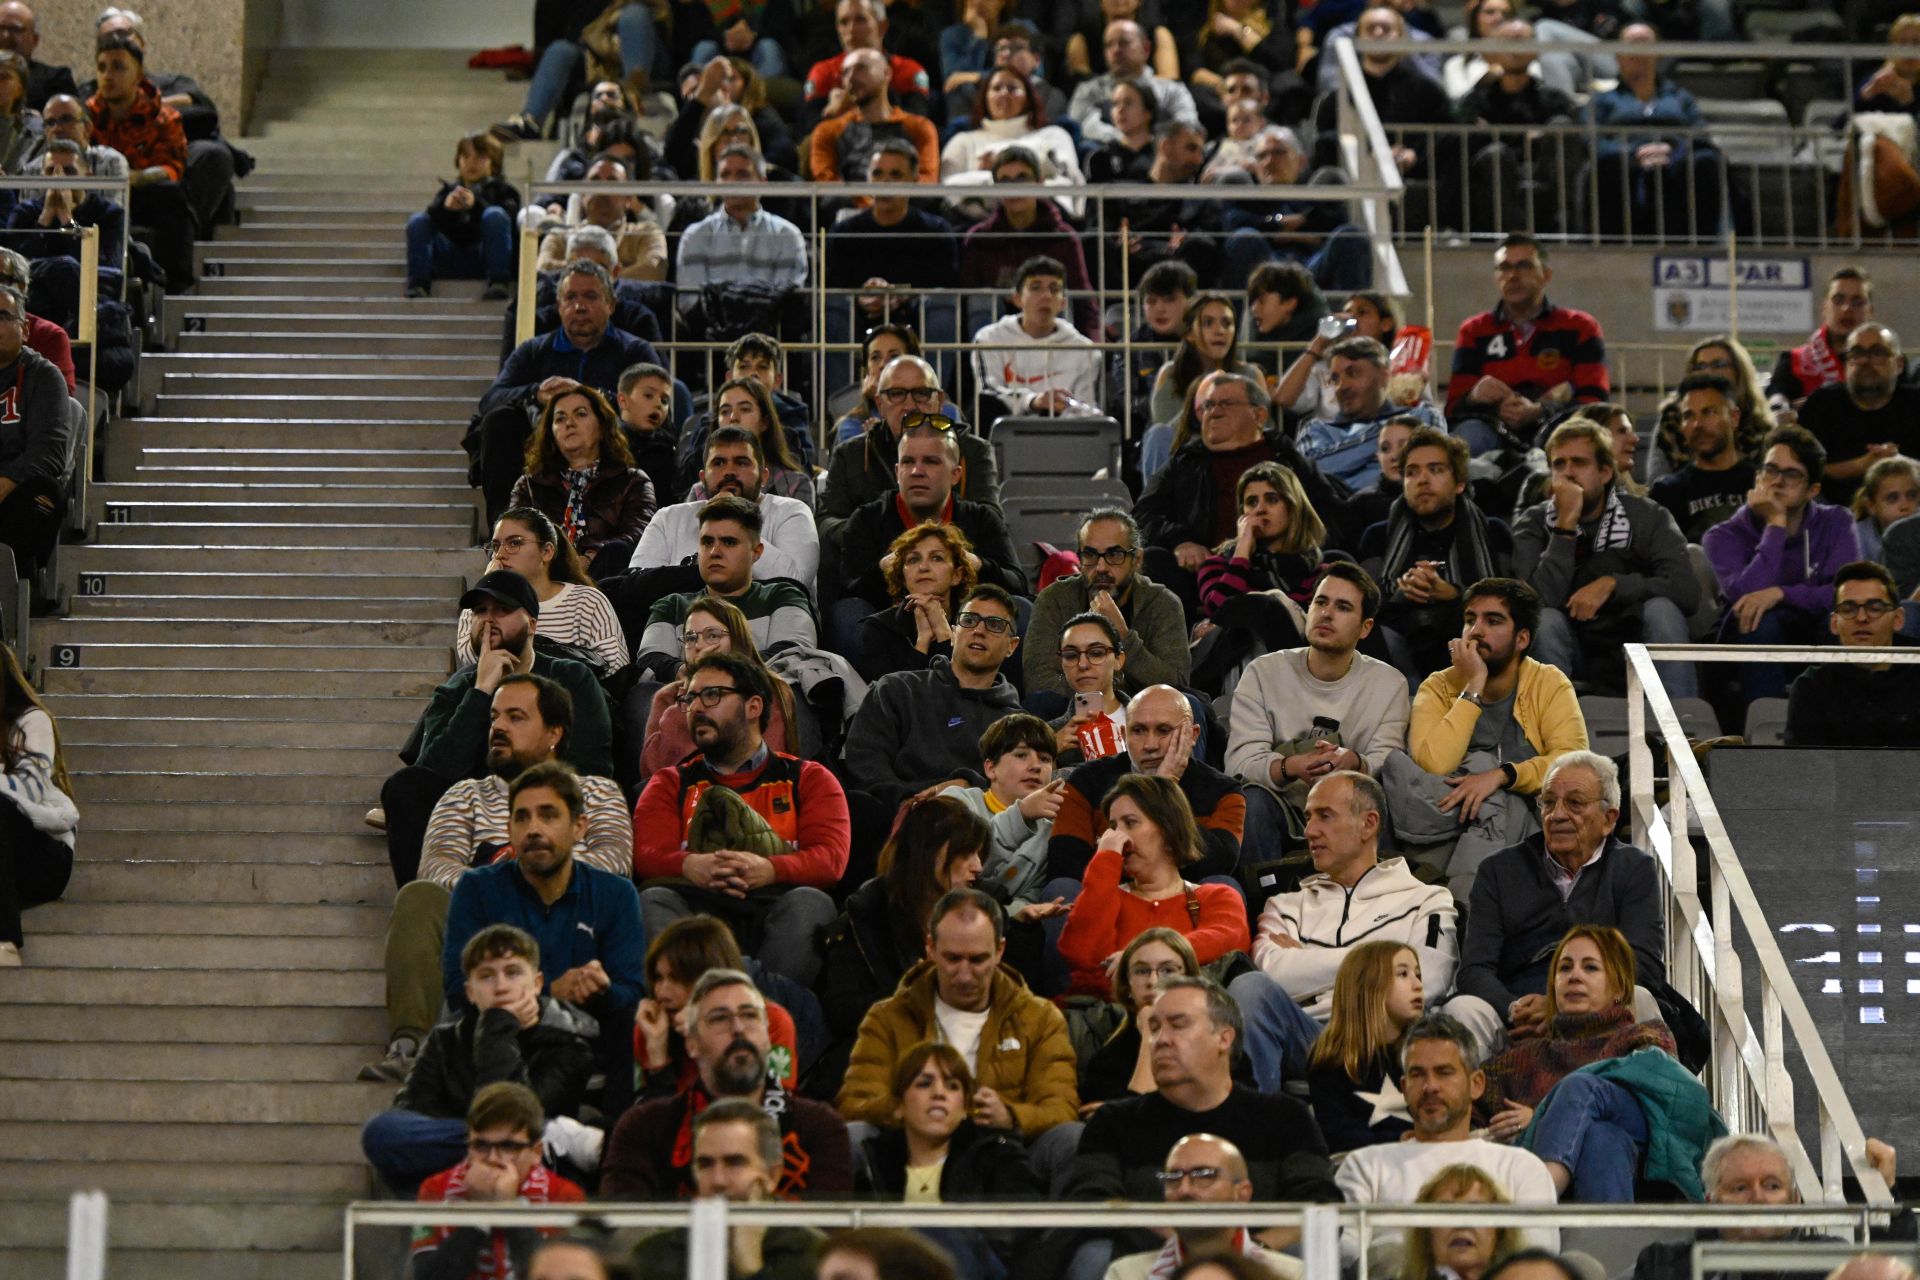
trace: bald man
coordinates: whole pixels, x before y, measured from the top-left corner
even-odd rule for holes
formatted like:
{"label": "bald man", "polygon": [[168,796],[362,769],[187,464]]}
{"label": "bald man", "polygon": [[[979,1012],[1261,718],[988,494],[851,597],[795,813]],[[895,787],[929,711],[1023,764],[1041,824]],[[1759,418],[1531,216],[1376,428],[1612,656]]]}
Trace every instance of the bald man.
{"label": "bald man", "polygon": [[528,1280],[607,1280],[609,1272],[605,1261],[594,1247],[582,1241],[560,1239],[545,1242],[535,1250],[528,1264]]}
{"label": "bald man", "polygon": [[[1233,1142],[1213,1134],[1201,1133],[1180,1138],[1169,1152],[1159,1177],[1167,1203],[1229,1204],[1251,1202],[1254,1190],[1243,1154]],[[1274,1276],[1294,1280],[1304,1273],[1300,1261],[1266,1248],[1243,1227],[1178,1227],[1162,1249],[1127,1255],[1115,1260],[1106,1271],[1105,1280],[1138,1280],[1174,1274],[1189,1260],[1235,1252]]]}
{"label": "bald man", "polygon": [[1844,380],[1816,390],[1801,404],[1799,422],[1818,438],[1828,453],[1822,481],[1822,501],[1846,506],[1868,467],[1877,460],[1897,454],[1920,458],[1920,391],[1904,381],[1906,363],[1899,335],[1887,325],[1870,321],[1855,328],[1847,338],[1843,354]]}
{"label": "bald man", "polygon": [[940,163],[938,134],[931,121],[903,110],[891,101],[889,81],[890,65],[886,54],[878,49],[862,48],[849,51],[841,62],[840,89],[853,109],[827,118],[811,134],[810,161],[814,181],[827,182],[864,179],[880,141],[901,137],[917,150],[917,181],[928,183],[939,181]]}

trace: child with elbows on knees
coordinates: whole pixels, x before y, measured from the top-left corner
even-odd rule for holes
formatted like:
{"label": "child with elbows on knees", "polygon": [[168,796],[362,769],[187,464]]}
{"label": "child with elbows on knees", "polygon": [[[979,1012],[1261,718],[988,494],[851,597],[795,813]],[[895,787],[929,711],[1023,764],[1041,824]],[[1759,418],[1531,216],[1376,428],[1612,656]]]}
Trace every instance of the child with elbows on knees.
{"label": "child with elbows on knees", "polygon": [[484,131],[463,136],[456,145],[456,180],[443,184],[425,211],[411,216],[406,227],[407,267],[405,293],[408,298],[428,297],[435,277],[487,280],[483,300],[504,300],[509,294],[513,274],[514,228],[520,205],[518,190],[502,178],[503,151],[499,141]]}

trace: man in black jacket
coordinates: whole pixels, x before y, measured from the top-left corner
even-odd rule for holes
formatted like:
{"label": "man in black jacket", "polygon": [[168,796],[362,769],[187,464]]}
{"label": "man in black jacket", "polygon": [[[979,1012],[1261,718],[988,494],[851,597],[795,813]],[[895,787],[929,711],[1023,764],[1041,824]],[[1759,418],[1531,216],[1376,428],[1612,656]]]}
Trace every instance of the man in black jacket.
{"label": "man in black jacket", "polygon": [[610,326],[615,290],[611,275],[596,263],[570,262],[558,281],[561,328],[554,333],[528,340],[513,351],[483,398],[463,444],[470,457],[469,482],[484,491],[489,527],[506,507],[513,485],[524,471],[525,450],[534,417],[559,394],[585,385],[614,402],[621,373],[636,363],[662,363],[651,343]]}
{"label": "man in black jacket", "polygon": [[66,509],[66,480],[71,464],[72,422],[66,380],[53,364],[25,346],[28,309],[25,294],[10,284],[0,286],[0,384],[13,389],[4,415],[0,415],[0,544],[12,548],[23,578],[30,576],[55,544]]}
{"label": "man in black jacket", "polygon": [[17,53],[27,60],[29,76],[26,88],[25,107],[36,112],[43,108],[49,97],[59,94],[75,95],[78,90],[70,67],[41,63],[32,58],[40,41],[36,15],[28,5],[17,0],[0,5],[0,49]]}
{"label": "man in black jacket", "polygon": [[470,1005],[456,1021],[433,1029],[392,1109],[375,1116],[363,1129],[362,1142],[367,1158],[388,1185],[401,1190],[459,1162],[465,1154],[466,1114],[478,1088],[503,1080],[533,1089],[550,1121],[578,1111],[595,1061],[587,1034],[592,1022],[572,1006],[541,994],[542,978],[537,940],[516,926],[501,924],[485,928],[471,938],[460,953]]}
{"label": "man in black jacket", "polygon": [[[1831,663],[1808,666],[1793,682],[1789,691],[1785,743],[1797,747],[1867,747],[1901,749],[1920,747],[1920,665],[1888,663],[1865,665]],[[1830,628],[1842,647],[1891,647],[1904,642],[1898,631],[1904,614],[1892,574],[1882,565],[1865,560],[1843,566],[1836,574]]]}

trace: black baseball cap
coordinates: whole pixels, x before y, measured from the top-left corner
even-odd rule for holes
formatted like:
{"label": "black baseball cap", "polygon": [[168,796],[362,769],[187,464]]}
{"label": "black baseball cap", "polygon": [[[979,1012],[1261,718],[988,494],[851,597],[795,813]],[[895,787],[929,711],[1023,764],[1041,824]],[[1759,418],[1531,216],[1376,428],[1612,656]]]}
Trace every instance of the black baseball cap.
{"label": "black baseball cap", "polygon": [[491,600],[528,613],[530,617],[538,618],[539,604],[537,596],[529,581],[522,575],[514,571],[501,569],[487,572],[459,599],[460,608],[472,608],[481,602]]}

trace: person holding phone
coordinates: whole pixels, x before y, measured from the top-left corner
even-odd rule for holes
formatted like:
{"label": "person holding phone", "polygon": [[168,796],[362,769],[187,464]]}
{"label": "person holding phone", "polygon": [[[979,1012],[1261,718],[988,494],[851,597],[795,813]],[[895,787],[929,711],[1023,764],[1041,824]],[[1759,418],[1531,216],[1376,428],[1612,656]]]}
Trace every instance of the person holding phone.
{"label": "person holding phone", "polygon": [[1125,749],[1126,707],[1116,690],[1128,660],[1116,627],[1103,613],[1087,611],[1069,619],[1062,632],[1059,652],[1062,671],[1071,690],[1069,712],[1050,723],[1054,733],[1056,761],[1064,767],[1116,755]]}

